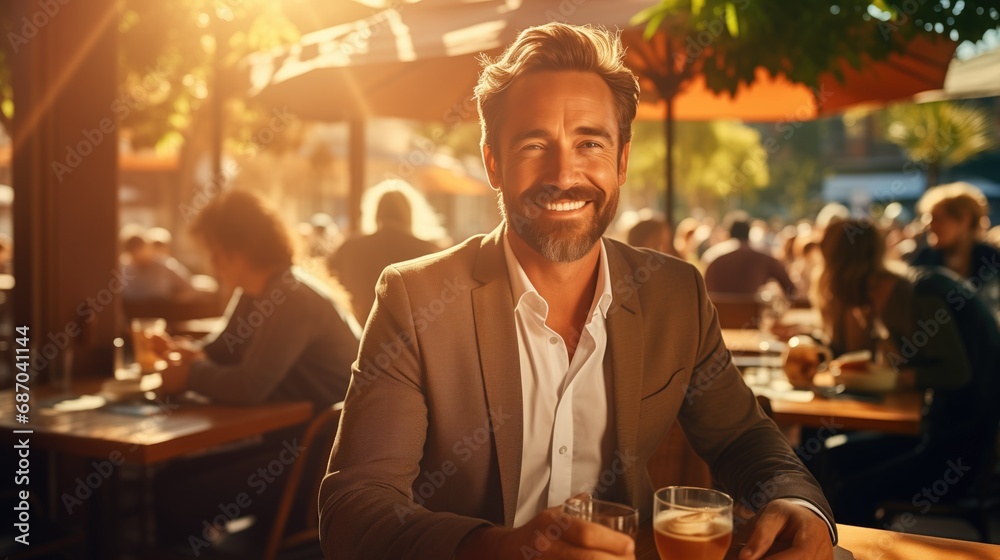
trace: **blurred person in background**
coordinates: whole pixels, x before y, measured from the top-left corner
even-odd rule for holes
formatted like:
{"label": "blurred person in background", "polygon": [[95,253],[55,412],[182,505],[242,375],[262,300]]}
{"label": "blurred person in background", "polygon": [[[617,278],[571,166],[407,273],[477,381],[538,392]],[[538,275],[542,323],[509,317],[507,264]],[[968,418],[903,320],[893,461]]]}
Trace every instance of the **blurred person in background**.
{"label": "blurred person in background", "polygon": [[153,227],[146,231],[144,237],[149,244],[155,259],[159,261],[169,268],[173,270],[184,279],[189,280],[192,276],[190,270],[172,256],[171,245],[173,237],[168,229],[160,227]]}
{"label": "blurred person in background", "polygon": [[944,266],[969,281],[973,289],[1000,321],[1000,249],[983,241],[983,235],[989,226],[988,214],[989,208],[987,200],[979,189],[968,183],[959,182],[939,186],[929,189],[918,202],[918,211],[928,225],[927,245],[911,256],[910,263],[916,266]]}
{"label": "blurred person in background", "polygon": [[697,230],[699,229],[700,223],[696,218],[688,217],[681,220],[676,229],[676,233],[674,240],[675,253],[681,258],[687,262],[694,265],[703,271],[702,264],[698,256],[697,249],[698,244],[697,237]]}
{"label": "blurred person in background", "polygon": [[[415,191],[409,184],[401,180],[389,179],[367,190],[362,203],[363,222],[372,218],[376,226],[372,233],[349,239],[331,256],[328,262],[329,270],[343,285],[351,295],[355,316],[362,323],[366,320],[375,301],[375,287],[379,277],[386,266],[430,254],[439,250],[438,246],[415,235],[413,203]],[[431,236],[440,237],[439,227],[430,231]]]}
{"label": "blurred person in background", "polygon": [[0,274],[10,274],[12,271],[13,245],[13,240],[9,235],[0,233]]}
{"label": "blurred person in background", "polygon": [[814,224],[814,228],[820,237],[828,226],[835,221],[848,219],[850,216],[850,210],[842,204],[835,202],[830,202],[820,209],[818,213]]}
{"label": "blurred person in background", "polygon": [[120,264],[122,269],[123,283],[122,297],[126,304],[142,302],[189,302],[199,297],[199,293],[190,282],[190,273],[175,259],[164,259],[147,237],[147,233],[138,225],[130,225],[123,228],[120,234],[122,249]]}
{"label": "blurred person in background", "polygon": [[[204,340],[195,342],[167,336],[156,338],[160,351],[171,363],[162,373],[161,395],[173,395],[192,390],[217,403],[243,405],[280,401],[310,401],[316,414],[345,398],[362,330],[351,313],[346,298],[334,282],[298,267],[293,238],[275,209],[255,194],[233,189],[214,198],[196,217],[190,230],[209,253],[211,264],[221,283],[235,289],[224,318],[225,326]],[[192,459],[170,463],[157,475],[154,486],[155,500],[169,515],[161,516],[160,539],[167,543],[198,537],[225,538],[227,527],[215,527],[211,533],[201,524],[218,516],[218,503],[226,503],[247,488],[247,477],[275,459],[288,443],[301,435],[300,426],[265,434],[259,442],[212,452]],[[241,511],[241,516],[252,514],[260,521],[271,519],[284,483],[271,485],[253,494],[251,505]],[[320,471],[318,465],[307,465],[311,472]]]}
{"label": "blurred person in background", "polygon": [[331,216],[325,213],[320,212],[312,215],[309,220],[310,230],[308,237],[308,249],[307,253],[310,258],[323,259],[327,259],[337,248],[343,241],[343,237],[338,226]]}
{"label": "blurred person in background", "polygon": [[163,392],[170,394],[192,389],[218,402],[233,404],[250,404],[273,400],[309,400],[322,407],[343,400],[350,377],[350,366],[356,355],[360,330],[340,289],[336,286],[297,266],[292,238],[276,211],[261,198],[247,191],[233,190],[217,197],[199,213],[191,227],[192,234],[201,241],[209,254],[214,271],[221,283],[235,290],[225,315],[225,327],[205,340],[195,343],[167,338],[161,341],[161,351],[179,351],[181,358],[163,373]]}
{"label": "blurred person in background", "polygon": [[709,292],[714,293],[752,296],[768,282],[773,280],[779,284],[786,294],[790,295],[795,292],[795,287],[783,265],[776,258],[750,247],[751,224],[749,215],[739,210],[729,214],[726,218],[730,239],[717,244],[706,251],[702,258],[706,265],[705,280]]}
{"label": "blurred person in background", "polygon": [[823,319],[821,338],[839,358],[830,363],[836,380],[850,390],[881,392],[900,390],[933,390],[933,403],[925,413],[925,432],[917,437],[858,432],[838,436],[841,441],[828,440],[826,451],[809,462],[832,500],[838,521],[874,527],[877,502],[890,498],[910,499],[923,486],[940,477],[944,461],[961,457],[981,472],[965,477],[950,491],[959,496],[981,473],[984,456],[995,438],[998,419],[995,404],[999,335],[987,309],[950,272],[928,268],[894,270],[885,260],[884,235],[869,223],[851,219],[833,221],[826,229],[820,245],[823,258],[822,271],[813,289],[813,300]]}
{"label": "blurred person in background", "polygon": [[987,243],[988,243],[994,247],[1000,249],[1000,225],[996,225],[991,228],[987,233],[985,237]]}
{"label": "blurred person in background", "polygon": [[651,217],[638,222],[628,230],[627,243],[634,247],[643,247],[653,249],[676,257],[679,256],[674,249],[673,238],[670,228],[665,221],[657,217]]}

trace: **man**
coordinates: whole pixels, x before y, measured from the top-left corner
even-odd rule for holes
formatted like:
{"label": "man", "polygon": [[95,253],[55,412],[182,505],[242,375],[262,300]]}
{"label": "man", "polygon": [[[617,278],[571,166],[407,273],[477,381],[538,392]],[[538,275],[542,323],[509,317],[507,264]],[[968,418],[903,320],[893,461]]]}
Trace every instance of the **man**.
{"label": "man", "polygon": [[749,239],[751,227],[749,217],[744,211],[732,212],[727,218],[730,239],[707,250],[703,256],[703,261],[706,265],[705,280],[709,292],[753,296],[763,285],[772,280],[778,282],[786,294],[790,295],[794,293],[795,287],[784,267],[777,259],[751,247]]}
{"label": "man", "polygon": [[198,344],[181,339],[163,338],[155,342],[161,353],[176,351],[181,358],[161,373],[164,381],[160,391],[167,394],[194,390],[222,404],[254,404],[270,401],[311,400],[318,411],[343,400],[349,382],[351,360],[356,356],[361,328],[347,308],[345,295],[336,291],[339,286],[328,284],[295,265],[295,252],[291,237],[276,209],[250,191],[234,190],[217,196],[198,214],[190,230],[206,247],[215,273],[223,284],[237,289],[226,313],[226,326]]}
{"label": "man", "polygon": [[327,558],[489,559],[494,558],[632,558],[635,550],[631,538],[598,525],[564,518],[554,509],[572,495],[585,492],[639,507],[647,524],[653,501],[645,464],[675,419],[735,500],[764,505],[743,558],[761,558],[778,536],[792,543],[788,558],[831,558],[831,514],[820,490],[742,381],[727,352],[700,276],[692,266],[653,251],[638,250],[600,238],[614,216],[626,166],[639,89],[633,75],[622,65],[619,39],[603,30],[552,23],[524,31],[499,59],[485,67],[476,90],[483,129],[483,156],[492,186],[499,190],[503,224],[487,236],[477,236],[445,252],[387,268],[378,284],[376,305],[368,321],[330,465],[320,496],[321,539]]}

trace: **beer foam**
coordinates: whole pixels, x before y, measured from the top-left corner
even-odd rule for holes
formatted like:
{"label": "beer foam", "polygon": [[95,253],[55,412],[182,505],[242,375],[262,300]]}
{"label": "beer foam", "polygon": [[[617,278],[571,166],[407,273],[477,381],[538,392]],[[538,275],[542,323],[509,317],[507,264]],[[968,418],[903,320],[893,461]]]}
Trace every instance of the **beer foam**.
{"label": "beer foam", "polygon": [[707,540],[727,532],[731,531],[731,520],[724,515],[714,512],[706,512],[679,510],[660,512],[654,522],[654,527],[657,531],[687,540]]}

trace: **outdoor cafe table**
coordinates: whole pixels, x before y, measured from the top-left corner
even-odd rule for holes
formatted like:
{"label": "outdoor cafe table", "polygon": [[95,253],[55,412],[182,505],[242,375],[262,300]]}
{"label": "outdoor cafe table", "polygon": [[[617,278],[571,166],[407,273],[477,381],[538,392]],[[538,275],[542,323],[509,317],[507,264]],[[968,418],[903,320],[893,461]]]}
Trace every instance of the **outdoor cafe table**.
{"label": "outdoor cafe table", "polygon": [[[927,559],[970,560],[1000,559],[1000,546],[995,545],[924,536],[898,532],[858,527],[838,524],[839,544],[835,552],[834,560],[922,560]],[[641,528],[637,543],[636,560],[659,560],[653,537],[652,525],[648,523]],[[741,547],[737,546],[730,549],[727,560],[735,560]],[[745,542],[745,537],[735,539],[739,542]]]}
{"label": "outdoor cafe table", "polygon": [[[149,465],[276,430],[304,423],[309,420],[313,406],[308,402],[268,403],[250,406],[228,406],[213,404],[178,403],[170,399],[162,400],[157,414],[145,418],[98,409],[72,412],[56,411],[50,408],[39,409],[37,404],[58,394],[50,388],[33,388],[32,396],[34,403],[29,414],[30,424],[18,424],[15,419],[13,391],[0,392],[0,426],[7,434],[12,429],[31,429],[31,446],[67,454],[97,458],[106,458],[115,451],[119,452],[127,463]],[[69,392],[76,395],[97,394],[103,380],[88,379],[73,383]]]}
{"label": "outdoor cafe table", "polygon": [[[794,425],[815,428],[821,428],[833,424],[844,430],[872,430],[887,433],[911,435],[919,434],[921,430],[922,393],[913,391],[885,394],[878,403],[847,398],[827,398],[818,396],[806,402],[769,397],[775,423],[786,426]],[[773,371],[780,372],[780,359],[777,354],[785,343],[777,341],[755,329],[723,329],[722,334],[727,346],[734,355],[734,361],[746,372],[750,368],[743,368],[746,364],[762,365]]]}
{"label": "outdoor cafe table", "polygon": [[[180,403],[172,399],[161,400],[154,415],[145,417],[112,412],[101,408],[68,412],[42,407],[42,403],[51,402],[59,397],[59,391],[46,387],[32,387],[32,404],[27,425],[15,421],[15,402],[13,391],[0,391],[0,427],[5,438],[24,437],[12,430],[33,430],[29,435],[31,448],[101,460],[140,465],[143,469],[143,476],[148,479],[151,465],[307,422],[312,415],[312,403],[306,402],[269,403],[249,406],[227,406],[214,404]],[[101,512],[88,518],[92,540],[91,553],[102,556],[110,546],[108,534],[115,523],[107,521],[118,512],[102,510],[100,499],[95,502]],[[72,383],[69,392],[71,396],[96,394],[100,391],[102,380],[87,379]],[[97,490],[114,496],[118,468],[107,484]],[[147,529],[142,536],[146,546],[154,540]],[[152,512],[148,503],[143,506],[143,514],[151,520]]]}

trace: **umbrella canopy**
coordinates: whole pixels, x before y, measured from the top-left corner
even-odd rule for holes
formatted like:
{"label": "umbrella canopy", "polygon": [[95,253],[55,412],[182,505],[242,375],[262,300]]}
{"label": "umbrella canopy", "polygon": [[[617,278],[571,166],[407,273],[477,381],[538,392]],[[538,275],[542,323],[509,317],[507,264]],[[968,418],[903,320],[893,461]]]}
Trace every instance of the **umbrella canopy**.
{"label": "umbrella canopy", "polygon": [[[337,121],[360,116],[387,116],[448,123],[475,117],[471,94],[479,72],[478,53],[497,54],[525,27],[557,19],[571,23],[594,23],[625,30],[622,37],[628,49],[627,65],[639,75],[643,97],[639,118],[662,119],[666,113],[662,93],[654,82],[665,72],[668,56],[662,34],[646,42],[639,29],[629,26],[629,17],[652,3],[648,0],[589,1],[581,3],[547,0],[524,2],[513,8],[498,0],[459,4],[452,0],[426,0],[399,8],[385,10],[360,20],[305,34],[298,43],[249,56],[247,60],[251,85],[250,94],[268,104],[285,106],[298,117]],[[741,87],[734,97],[713,93],[697,75],[673,95],[675,119],[702,120],[733,118],[752,121],[801,120],[835,112],[862,103],[887,102],[941,87],[955,48],[952,41],[919,39],[908,44],[906,52],[878,62],[863,61],[861,71],[843,63],[844,82],[827,73],[815,90],[759,70],[753,85]]]}
{"label": "umbrella canopy", "polygon": [[571,2],[564,0],[536,0],[518,5],[499,0],[466,3],[453,0],[431,0],[385,10],[357,21],[306,34],[296,44],[248,56],[250,94],[271,105],[283,105],[301,118],[340,120],[362,116],[383,116],[449,122],[474,118],[475,107],[470,98],[479,72],[478,53],[498,54],[524,28],[554,20],[575,24],[598,23],[613,28],[626,28],[630,16],[651,4],[651,0],[635,0]]}
{"label": "umbrella canopy", "polygon": [[963,99],[996,96],[1000,95],[1000,48],[963,60],[955,60],[951,62],[942,89],[926,92],[916,97],[919,102],[953,99]]}

